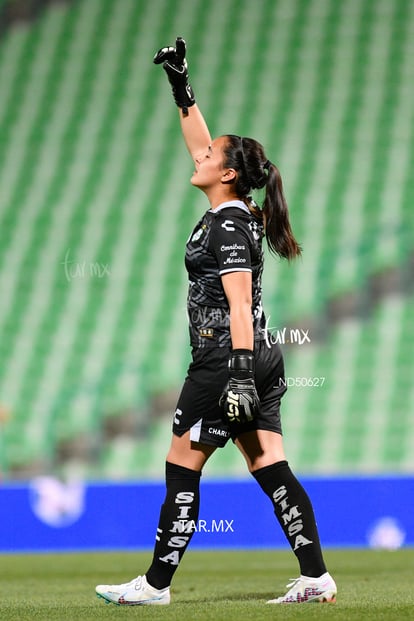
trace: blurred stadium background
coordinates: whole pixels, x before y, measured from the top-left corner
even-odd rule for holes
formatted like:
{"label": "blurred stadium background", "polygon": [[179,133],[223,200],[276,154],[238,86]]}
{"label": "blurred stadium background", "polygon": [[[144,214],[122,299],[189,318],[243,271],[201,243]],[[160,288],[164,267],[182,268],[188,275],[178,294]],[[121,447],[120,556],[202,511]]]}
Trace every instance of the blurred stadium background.
{"label": "blurred stadium background", "polygon": [[[3,0],[0,10],[0,464],[3,479],[26,479],[47,473],[96,479],[161,478],[169,440],[171,417],[189,358],[186,312],[186,276],[183,263],[184,243],[199,215],[207,208],[205,198],[187,183],[193,168],[181,139],[176,111],[163,72],[151,63],[154,52],[180,35],[187,40],[191,82],[213,134],[237,133],[258,138],[281,169],[296,235],[304,247],[303,260],[291,266],[268,259],[264,279],[265,309],[275,333],[289,338],[291,328],[308,333],[311,342],[284,344],[287,374],[292,380],[282,408],[288,458],[298,472],[314,474],[414,472],[414,62],[414,3],[410,0],[82,0],[55,1]],[[242,456],[230,446],[214,455],[206,471],[209,476],[245,476]],[[324,378],[321,386],[299,385],[314,378]]]}

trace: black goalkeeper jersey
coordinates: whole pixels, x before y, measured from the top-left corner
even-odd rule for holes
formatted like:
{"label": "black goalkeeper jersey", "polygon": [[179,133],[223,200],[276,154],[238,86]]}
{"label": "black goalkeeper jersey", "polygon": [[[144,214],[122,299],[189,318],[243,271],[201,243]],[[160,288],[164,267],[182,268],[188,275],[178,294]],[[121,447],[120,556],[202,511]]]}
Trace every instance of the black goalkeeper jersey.
{"label": "black goalkeeper jersey", "polygon": [[216,210],[207,211],[194,229],[186,245],[185,262],[189,277],[189,287],[187,305],[191,346],[196,347],[231,347],[229,307],[221,280],[222,275],[230,272],[247,271],[252,272],[252,317],[255,341],[264,340],[266,323],[262,308],[261,291],[261,277],[263,269],[263,260],[262,241],[264,233],[262,220],[254,216],[242,201],[236,200],[221,204]]}

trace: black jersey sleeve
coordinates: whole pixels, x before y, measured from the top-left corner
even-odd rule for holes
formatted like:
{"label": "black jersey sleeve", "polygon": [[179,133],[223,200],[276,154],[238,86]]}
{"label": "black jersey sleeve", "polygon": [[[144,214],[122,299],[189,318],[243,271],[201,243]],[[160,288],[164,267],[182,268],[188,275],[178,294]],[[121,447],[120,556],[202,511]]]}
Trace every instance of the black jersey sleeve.
{"label": "black jersey sleeve", "polygon": [[248,225],[241,218],[229,216],[227,217],[220,215],[216,219],[212,228],[210,238],[210,251],[217,260],[220,275],[232,272],[245,271],[252,272],[251,259],[251,242],[248,231]]}

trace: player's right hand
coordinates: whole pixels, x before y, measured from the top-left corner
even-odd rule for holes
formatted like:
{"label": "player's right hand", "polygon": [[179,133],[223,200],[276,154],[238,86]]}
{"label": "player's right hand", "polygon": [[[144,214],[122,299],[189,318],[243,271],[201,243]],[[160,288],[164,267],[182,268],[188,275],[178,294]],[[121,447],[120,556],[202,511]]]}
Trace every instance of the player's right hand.
{"label": "player's right hand", "polygon": [[254,353],[248,350],[232,350],[229,361],[229,379],[218,402],[223,409],[224,417],[228,423],[244,423],[252,421],[256,416],[260,409],[260,402],[255,385],[254,374]]}
{"label": "player's right hand", "polygon": [[225,418],[228,423],[244,423],[252,421],[258,412],[260,406],[255,384],[253,379],[238,380],[231,377],[225,388],[220,399],[220,404],[223,409]]}

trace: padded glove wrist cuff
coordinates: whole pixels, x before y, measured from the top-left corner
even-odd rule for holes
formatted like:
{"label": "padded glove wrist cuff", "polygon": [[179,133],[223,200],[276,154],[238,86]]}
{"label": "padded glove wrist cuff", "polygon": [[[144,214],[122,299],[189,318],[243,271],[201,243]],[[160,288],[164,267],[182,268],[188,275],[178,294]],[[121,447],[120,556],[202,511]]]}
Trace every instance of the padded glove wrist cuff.
{"label": "padded glove wrist cuff", "polygon": [[234,372],[243,372],[243,376],[246,377],[253,376],[254,372],[254,355],[252,351],[247,349],[235,349],[230,353],[229,364],[229,371],[232,376],[234,376]]}
{"label": "padded glove wrist cuff", "polygon": [[176,105],[183,110],[184,115],[188,115],[188,108],[195,104],[195,98],[194,93],[191,86],[188,82],[181,84],[175,84],[170,80],[173,95]]}

